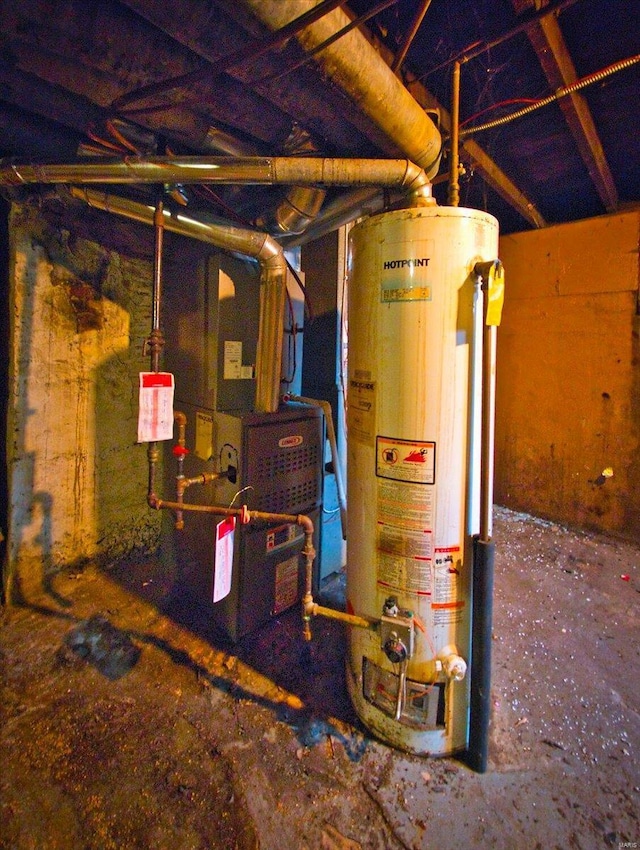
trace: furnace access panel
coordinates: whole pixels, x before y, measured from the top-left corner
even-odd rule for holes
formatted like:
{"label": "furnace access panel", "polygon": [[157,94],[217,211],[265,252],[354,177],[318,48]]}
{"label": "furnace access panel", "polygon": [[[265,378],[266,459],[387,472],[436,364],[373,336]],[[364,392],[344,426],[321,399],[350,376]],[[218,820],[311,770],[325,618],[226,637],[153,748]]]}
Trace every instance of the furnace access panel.
{"label": "furnace access panel", "polygon": [[[200,447],[200,457],[190,454],[185,464],[185,476],[192,477],[214,469],[228,472],[229,479],[201,487],[196,485],[185,491],[185,501],[240,507],[244,502],[250,510],[292,515],[305,514],[314,522],[314,548],[319,552],[323,470],[324,422],[321,410],[306,405],[288,404],[275,413],[266,414],[250,413],[240,414],[206,411],[187,405],[181,405],[188,418],[187,445]],[[236,641],[302,600],[305,582],[304,533],[296,523],[259,523],[235,527],[231,590],[226,598],[214,604],[212,600],[215,571],[215,527],[224,517],[197,513],[185,513],[185,530],[178,533],[181,560],[189,573],[185,577],[215,621],[232,640]],[[207,438],[202,433],[208,426],[211,430],[211,457],[205,458]],[[317,584],[317,566],[314,575],[314,588]]]}

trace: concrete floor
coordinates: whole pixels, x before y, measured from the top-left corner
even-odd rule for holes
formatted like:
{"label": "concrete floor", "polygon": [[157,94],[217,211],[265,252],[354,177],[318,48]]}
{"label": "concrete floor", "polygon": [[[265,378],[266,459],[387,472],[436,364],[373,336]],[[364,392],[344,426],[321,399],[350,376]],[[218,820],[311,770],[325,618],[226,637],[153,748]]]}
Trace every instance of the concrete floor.
{"label": "concrete floor", "polygon": [[[369,737],[352,712],[344,682],[344,632],[341,624],[316,618],[312,645],[301,643],[299,611],[291,611],[234,648],[217,638],[196,605],[175,588],[171,573],[156,560],[59,575],[37,596],[2,614],[1,847],[13,850],[131,850],[136,847],[157,850],[337,850],[410,850],[468,848],[575,848],[640,847],[640,791],[639,638],[640,548],[611,539],[569,531],[553,524],[497,508],[491,741],[488,772],[477,775],[458,760],[411,757]],[[342,604],[345,578],[339,575],[326,589],[327,604]]]}

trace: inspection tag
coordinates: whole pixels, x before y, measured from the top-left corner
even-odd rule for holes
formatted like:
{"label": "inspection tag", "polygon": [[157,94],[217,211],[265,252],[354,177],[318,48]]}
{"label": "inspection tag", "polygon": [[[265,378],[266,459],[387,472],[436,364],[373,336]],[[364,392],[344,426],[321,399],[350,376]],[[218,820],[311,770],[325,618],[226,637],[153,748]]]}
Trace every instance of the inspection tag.
{"label": "inspection tag", "polygon": [[140,372],[139,397],[138,442],[151,442],[172,439],[173,435],[173,419],[174,377],[171,373],[163,372]]}

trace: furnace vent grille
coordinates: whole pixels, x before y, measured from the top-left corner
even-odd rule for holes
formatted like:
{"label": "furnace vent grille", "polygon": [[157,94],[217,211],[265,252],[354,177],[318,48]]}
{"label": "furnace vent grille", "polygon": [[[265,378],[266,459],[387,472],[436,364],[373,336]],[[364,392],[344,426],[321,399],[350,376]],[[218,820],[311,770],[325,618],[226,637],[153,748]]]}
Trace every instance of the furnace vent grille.
{"label": "furnace vent grille", "polygon": [[314,476],[318,462],[318,448],[316,444],[311,446],[304,446],[295,450],[282,451],[277,454],[263,456],[256,459],[255,468],[255,475],[260,480],[270,480],[280,476],[298,472],[308,469],[313,470]]}
{"label": "furnace vent grille", "polygon": [[317,483],[314,479],[289,486],[285,489],[273,489],[265,491],[255,500],[255,510],[268,512],[294,514],[300,513],[318,504],[319,498]]}

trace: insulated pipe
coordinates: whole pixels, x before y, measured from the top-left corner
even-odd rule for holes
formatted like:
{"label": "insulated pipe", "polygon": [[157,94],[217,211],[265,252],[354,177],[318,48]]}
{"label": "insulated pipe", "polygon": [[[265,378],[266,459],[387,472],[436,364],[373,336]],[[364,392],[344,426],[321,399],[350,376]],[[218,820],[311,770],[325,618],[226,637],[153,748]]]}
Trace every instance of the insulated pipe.
{"label": "insulated pipe", "polygon": [[154,157],[127,157],[117,160],[103,159],[65,164],[18,164],[6,161],[0,165],[0,185],[49,184],[145,184],[206,184],[327,186],[350,186],[361,185],[402,188],[418,202],[424,196],[431,197],[431,186],[428,176],[419,164],[407,159],[365,159],[306,157],[249,157],[233,159],[228,157]]}
{"label": "insulated pipe", "polygon": [[492,525],[494,454],[496,351],[497,327],[486,323],[486,316],[489,300],[488,278],[491,271],[500,261],[475,264],[474,271],[477,277],[483,281],[485,321],[483,325],[481,460],[480,467],[480,512],[479,533],[473,540],[472,612],[471,669],[469,723],[469,744],[465,759],[471,768],[480,773],[487,771],[489,741],[492,633],[495,544],[492,540]]}
{"label": "insulated pipe", "polygon": [[[430,179],[437,173],[441,151],[441,136],[436,126],[371,44],[359,30],[353,30],[325,48],[313,59],[328,76],[387,137],[403,153],[425,170]],[[309,10],[310,6],[318,5],[318,0],[243,0],[243,5],[249,8],[257,18],[272,30],[278,30]],[[310,52],[350,24],[351,19],[340,9],[335,9],[303,29],[295,36],[304,49]]]}
{"label": "insulated pipe", "polygon": [[327,425],[327,434],[330,445],[340,511],[342,534],[344,540],[346,540],[347,534],[346,509],[346,497],[341,470],[331,404],[325,400],[318,400],[300,396],[292,395],[287,395],[284,399],[313,406],[318,407],[323,411]]}

